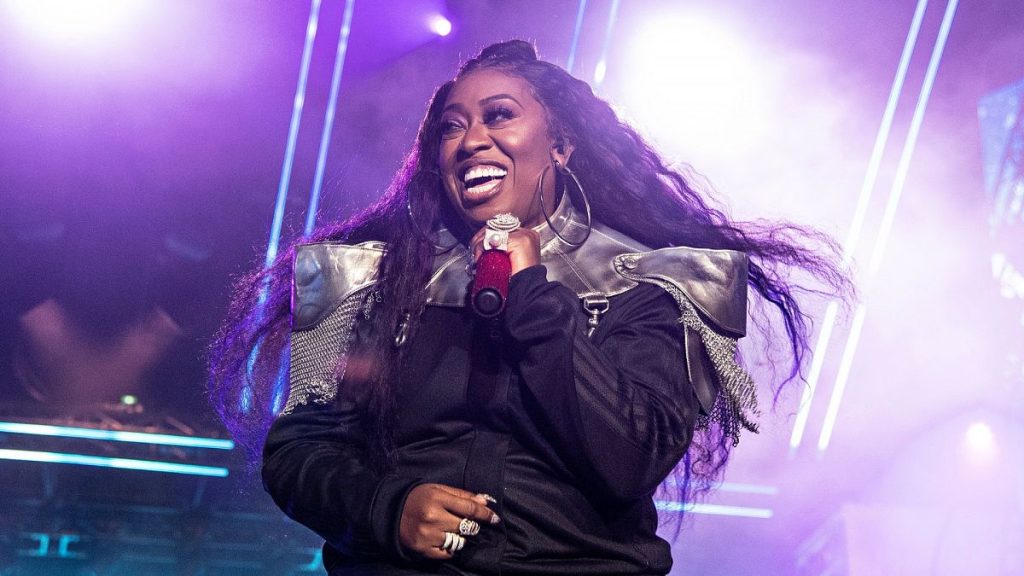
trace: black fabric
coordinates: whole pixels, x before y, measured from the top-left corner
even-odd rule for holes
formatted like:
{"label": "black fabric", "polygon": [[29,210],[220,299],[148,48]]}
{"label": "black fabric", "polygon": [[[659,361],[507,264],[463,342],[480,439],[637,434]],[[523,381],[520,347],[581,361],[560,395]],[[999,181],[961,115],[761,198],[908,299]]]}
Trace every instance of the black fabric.
{"label": "black fabric", "polygon": [[[468,309],[428,306],[401,371],[395,433],[400,463],[382,478],[367,465],[367,436],[359,417],[359,392],[353,365],[360,358],[358,329],[348,371],[335,406],[305,406],[277,420],[270,432],[265,449],[264,484],[283,511],[325,538],[325,565],[331,574],[527,574],[666,574],[671,566],[670,546],[656,535],[657,515],[651,495],[689,446],[698,407],[688,380],[679,311],[671,297],[656,286],[642,285],[610,299],[611,305],[593,336],[585,336],[587,317],[576,294],[557,282],[548,282],[544,266],[534,266],[512,277],[506,313],[495,321],[477,320]],[[493,495],[502,523],[484,527],[450,562],[417,564],[404,554],[398,541],[398,527],[405,496],[422,482],[435,482]]]}

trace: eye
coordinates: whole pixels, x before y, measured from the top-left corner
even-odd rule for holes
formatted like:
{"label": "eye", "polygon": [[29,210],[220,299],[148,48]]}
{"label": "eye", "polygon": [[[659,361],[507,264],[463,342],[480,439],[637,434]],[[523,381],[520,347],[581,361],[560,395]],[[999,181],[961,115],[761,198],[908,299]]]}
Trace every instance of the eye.
{"label": "eye", "polygon": [[440,128],[442,136],[446,137],[456,133],[462,129],[462,125],[458,121],[448,118],[450,119],[442,119]]}
{"label": "eye", "polygon": [[501,105],[497,105],[487,109],[484,113],[483,118],[485,123],[489,125],[503,122],[515,118],[516,116],[515,112],[509,107]]}

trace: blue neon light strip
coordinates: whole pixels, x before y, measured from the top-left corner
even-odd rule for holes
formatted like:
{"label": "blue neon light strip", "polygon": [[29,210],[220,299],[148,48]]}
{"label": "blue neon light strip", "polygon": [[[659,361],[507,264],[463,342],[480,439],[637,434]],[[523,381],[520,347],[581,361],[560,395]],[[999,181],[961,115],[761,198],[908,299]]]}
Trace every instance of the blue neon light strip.
{"label": "blue neon light strip", "polygon": [[759,494],[763,495],[774,496],[778,494],[778,488],[772,486],[748,484],[741,483],[723,482],[716,489],[728,492],[738,493]]}
{"label": "blue neon light strip", "polygon": [[607,60],[614,28],[617,18],[620,0],[612,0],[602,48],[601,56],[595,68],[594,79],[595,86],[600,86],[604,81],[607,70]]}
{"label": "blue neon light strip", "polygon": [[76,454],[4,449],[0,449],[0,460],[11,460],[81,465],[111,468],[214,477],[228,477],[228,468],[173,463],[167,462],[104,457]]}
{"label": "blue neon light strip", "polygon": [[579,4],[569,53],[566,65],[566,71],[571,74],[573,70],[577,50],[587,4],[587,0],[580,0]]}
{"label": "blue neon light strip", "polygon": [[[893,119],[904,87],[912,56],[916,46],[929,0],[919,0],[908,32],[880,125],[878,130],[849,231],[843,246],[842,267],[847,268],[860,241],[870,202],[876,184],[880,166],[892,128]],[[838,302],[829,302],[812,356],[812,364],[801,400],[790,441],[791,453],[797,449],[801,444],[832,334],[838,315]]]}
{"label": "blue neon light strip", "polygon": [[162,434],[85,428],[10,422],[0,422],[0,433],[7,433],[108,441],[150,444],[172,446],[229,450],[234,449],[234,442],[230,440]]}
{"label": "blue neon light strip", "polygon": [[[726,492],[756,494],[771,496],[777,495],[779,491],[777,487],[764,485],[729,482],[721,482],[713,485],[711,489]],[[670,486],[678,486],[679,482],[674,478],[671,477],[665,481]]]}
{"label": "blue neon light strip", "polygon": [[697,503],[683,503],[672,501],[655,501],[656,507],[659,511],[672,512],[681,512],[711,515],[767,519],[773,518],[773,509],[763,508]]}
{"label": "blue neon light strip", "polygon": [[314,228],[321,192],[323,179],[331,134],[335,117],[337,98],[348,46],[355,0],[346,0],[346,4],[335,57],[329,100],[326,109],[324,127],[322,133],[316,167],[313,187],[311,191],[305,226],[305,235],[310,235]]}
{"label": "blue neon light strip", "polygon": [[269,267],[277,257],[285,208],[297,141],[297,136],[304,103],[308,74],[312,52],[313,41],[316,35],[321,0],[312,0],[310,14],[307,26],[305,42],[301,59],[300,72],[295,95],[284,160],[277,195],[266,256],[265,265]]}
{"label": "blue neon light strip", "polygon": [[[958,4],[958,0],[948,0],[943,18],[931,56],[900,159],[881,224],[877,241],[869,263],[867,280],[869,284],[874,280],[882,260],[905,184],[907,176],[927,106]],[[818,452],[824,452],[829,445],[847,382],[852,363],[860,337],[866,311],[866,307],[862,304],[858,309],[854,319],[854,325],[846,344],[839,374],[828,407],[818,443]]]}

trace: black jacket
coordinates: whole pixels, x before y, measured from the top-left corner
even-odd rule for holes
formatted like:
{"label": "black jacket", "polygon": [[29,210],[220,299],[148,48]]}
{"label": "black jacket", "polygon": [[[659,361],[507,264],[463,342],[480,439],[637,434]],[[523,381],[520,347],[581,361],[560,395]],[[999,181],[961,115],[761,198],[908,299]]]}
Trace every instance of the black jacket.
{"label": "black jacket", "polygon": [[[587,335],[588,315],[580,305],[580,290],[566,287],[564,273],[547,270],[556,261],[549,253],[542,264],[522,271],[511,279],[506,312],[496,321],[478,319],[466,308],[447,305],[442,294],[430,300],[400,372],[394,435],[399,464],[385,475],[376,474],[369,464],[369,443],[358,380],[365,371],[365,324],[353,319],[350,339],[340,344],[348,358],[345,376],[337,390],[296,386],[295,380],[310,379],[295,356],[293,333],[292,393],[288,413],[279,417],[269,433],[264,454],[263,483],[283,511],[325,538],[324,563],[331,574],[666,574],[671,566],[670,546],[656,535],[658,517],[651,495],[678,462],[689,445],[702,404],[700,393],[718,395],[719,381],[697,381],[718,367],[688,367],[687,356],[710,363],[696,333],[680,320],[680,297],[656,283],[635,282],[625,290],[607,290],[610,304],[594,333]],[[398,542],[398,528],[405,497],[418,483],[443,483],[495,497],[502,523],[485,527],[451,561],[420,564],[405,555]],[[334,309],[329,304],[313,312],[296,310],[296,327],[315,330]],[[303,292],[307,276],[297,261],[297,304],[316,300]],[[330,302],[365,289],[369,282],[355,282],[331,293]],[[701,311],[722,304],[695,300]],[[318,259],[317,274],[331,268]],[[363,316],[362,308],[353,305],[353,317]]]}

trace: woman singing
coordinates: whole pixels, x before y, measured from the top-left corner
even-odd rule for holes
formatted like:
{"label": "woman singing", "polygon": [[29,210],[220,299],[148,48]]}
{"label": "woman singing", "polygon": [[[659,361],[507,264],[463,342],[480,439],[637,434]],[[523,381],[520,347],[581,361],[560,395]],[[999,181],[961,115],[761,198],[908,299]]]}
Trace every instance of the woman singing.
{"label": "woman singing", "polygon": [[[488,47],[436,91],[407,160],[380,202],[341,224],[329,226],[244,281],[212,355],[212,395],[234,434],[262,449],[264,486],[284,512],[325,538],[324,564],[329,574],[553,574],[664,575],[671,567],[670,545],[655,534],[659,522],[652,495],[673,474],[684,498],[716,479],[742,429],[755,430],[756,394],[752,381],[736,360],[736,342],[745,333],[748,287],[771,307],[795,357],[789,381],[798,376],[809,331],[784,271],[800,268],[842,295],[850,286],[830,260],[800,246],[821,236],[790,226],[757,226],[732,222],[699,194],[581,81],[537,57],[531,45],[512,40]],[[290,360],[286,399],[273,397],[283,357]]]}

